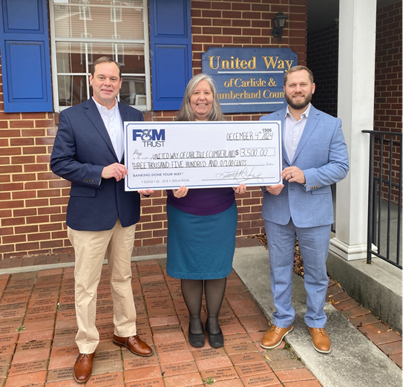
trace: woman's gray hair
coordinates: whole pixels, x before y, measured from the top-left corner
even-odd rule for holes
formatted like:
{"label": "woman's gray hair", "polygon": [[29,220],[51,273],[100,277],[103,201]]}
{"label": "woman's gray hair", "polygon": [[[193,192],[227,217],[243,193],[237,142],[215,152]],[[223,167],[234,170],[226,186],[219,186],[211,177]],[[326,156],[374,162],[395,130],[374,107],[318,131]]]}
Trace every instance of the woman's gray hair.
{"label": "woman's gray hair", "polygon": [[222,112],[219,102],[216,88],[213,79],[208,75],[201,73],[192,78],[188,83],[185,92],[181,108],[176,119],[178,121],[195,121],[195,115],[192,110],[190,103],[190,99],[198,83],[204,80],[208,83],[211,89],[213,96],[213,105],[211,110],[208,116],[208,121],[221,121],[225,120],[224,115]]}

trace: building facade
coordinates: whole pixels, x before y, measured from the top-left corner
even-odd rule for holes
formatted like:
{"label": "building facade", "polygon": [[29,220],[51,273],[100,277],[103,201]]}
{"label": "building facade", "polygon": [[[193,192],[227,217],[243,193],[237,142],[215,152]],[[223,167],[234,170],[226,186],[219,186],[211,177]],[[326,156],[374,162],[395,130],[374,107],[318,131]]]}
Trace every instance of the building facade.
{"label": "building facade", "polygon": [[[27,13],[14,9],[11,1],[1,0],[3,16],[8,22],[2,37],[1,65],[2,87],[0,91],[0,239],[0,260],[18,256],[71,252],[71,247],[67,237],[65,221],[70,183],[54,175],[49,169],[49,160],[58,123],[58,113],[63,109],[86,100],[91,95],[87,81],[91,61],[102,55],[112,56],[121,62],[123,82],[120,100],[142,110],[146,121],[171,121],[176,117],[188,79],[202,70],[201,55],[212,47],[254,47],[291,48],[298,56],[298,64],[306,64],[307,31],[307,0],[235,1],[183,1],[169,2],[150,0],[108,1],[96,0],[25,0]],[[142,199],[142,216],[136,230],[136,246],[158,245],[166,243],[165,191],[158,191],[151,198]],[[260,216],[262,194],[259,188],[249,188],[246,194],[237,198],[239,215],[237,236],[246,236],[264,233],[263,221]],[[289,17],[281,40],[272,36],[272,20],[279,11]],[[38,46],[27,44],[27,51],[6,43],[21,38],[26,42],[37,40],[40,32],[42,41]],[[226,120],[258,120],[263,113],[245,114],[226,114]],[[155,57],[159,46],[182,46],[174,55],[161,49],[160,61]],[[20,97],[9,92],[11,85],[16,88],[17,93],[28,94],[22,104]],[[23,63],[10,63],[6,55],[13,58],[24,57]],[[34,112],[32,107],[39,100],[39,111]],[[169,58],[179,58],[178,63],[169,63]],[[38,15],[34,23],[30,15]],[[32,102],[26,101],[32,95]]]}

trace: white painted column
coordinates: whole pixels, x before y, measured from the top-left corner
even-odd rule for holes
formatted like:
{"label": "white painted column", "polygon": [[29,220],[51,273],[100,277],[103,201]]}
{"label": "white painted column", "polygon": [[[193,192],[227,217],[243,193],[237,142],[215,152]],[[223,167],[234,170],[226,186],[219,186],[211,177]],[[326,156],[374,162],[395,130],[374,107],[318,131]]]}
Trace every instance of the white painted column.
{"label": "white painted column", "polygon": [[338,117],[342,119],[343,130],[348,148],[350,161],[350,170],[346,178],[341,182],[337,184],[336,205],[336,236],[331,240],[330,251],[348,260],[361,259],[366,258],[367,233],[369,153],[369,134],[364,134],[361,130],[372,130],[374,117],[374,86],[375,64],[376,22],[376,0],[340,0],[339,29],[339,62],[338,85]]}

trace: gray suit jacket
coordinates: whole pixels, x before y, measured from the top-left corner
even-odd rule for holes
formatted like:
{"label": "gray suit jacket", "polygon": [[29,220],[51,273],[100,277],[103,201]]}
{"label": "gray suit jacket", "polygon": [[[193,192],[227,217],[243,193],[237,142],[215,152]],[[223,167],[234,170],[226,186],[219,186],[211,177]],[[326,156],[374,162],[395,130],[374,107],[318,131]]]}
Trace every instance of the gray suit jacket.
{"label": "gray suit jacket", "polygon": [[[349,168],[348,153],[341,127],[341,120],[318,110],[312,106],[308,118],[293,160],[289,160],[283,143],[283,169],[289,166],[296,166],[304,172],[306,179],[306,185],[284,181],[284,187],[279,195],[273,195],[268,192],[264,193],[262,212],[263,219],[282,225],[287,225],[291,218],[297,227],[305,228],[332,224],[334,222],[331,185],[343,179],[347,175]],[[260,120],[272,120],[281,121],[283,131],[286,108],[264,116]]]}

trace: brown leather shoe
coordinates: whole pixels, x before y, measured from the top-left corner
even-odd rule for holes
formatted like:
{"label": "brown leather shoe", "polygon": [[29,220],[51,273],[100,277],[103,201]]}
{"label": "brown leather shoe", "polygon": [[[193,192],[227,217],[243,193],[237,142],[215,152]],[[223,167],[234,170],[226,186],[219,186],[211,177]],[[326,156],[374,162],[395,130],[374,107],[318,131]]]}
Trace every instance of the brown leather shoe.
{"label": "brown leather shoe", "polygon": [[115,335],[113,335],[113,343],[118,346],[125,347],[134,354],[139,356],[143,356],[145,357],[150,356],[153,354],[152,350],[145,342],[140,339],[138,335],[127,337],[119,337]]}
{"label": "brown leather shoe", "polygon": [[309,328],[309,332],[310,332],[312,338],[312,342],[315,349],[317,351],[321,353],[326,353],[324,354],[330,353],[331,349],[331,345],[330,340],[324,328]]}
{"label": "brown leather shoe", "polygon": [[270,328],[266,334],[264,336],[261,342],[261,347],[267,349],[271,349],[276,347],[281,344],[282,341],[285,335],[286,335],[293,330],[293,325],[292,325],[287,328],[281,328],[273,324],[272,324]]}
{"label": "brown leather shoe", "polygon": [[80,384],[83,383],[87,382],[90,377],[92,372],[93,360],[95,353],[89,354],[82,354],[80,353],[75,363],[73,371],[75,381]]}

